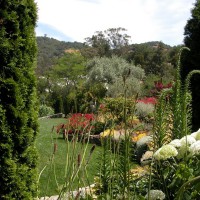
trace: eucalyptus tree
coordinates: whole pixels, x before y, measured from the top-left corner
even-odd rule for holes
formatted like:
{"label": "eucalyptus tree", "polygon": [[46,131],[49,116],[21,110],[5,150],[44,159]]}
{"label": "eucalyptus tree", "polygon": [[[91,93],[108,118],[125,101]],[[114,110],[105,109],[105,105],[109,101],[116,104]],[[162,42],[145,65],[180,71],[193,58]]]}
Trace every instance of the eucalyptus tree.
{"label": "eucalyptus tree", "polygon": [[102,31],[96,31],[94,35],[92,37],[88,37],[84,39],[86,40],[85,44],[91,47],[92,47],[98,51],[98,55],[101,57],[105,56],[109,57],[113,54],[121,55],[122,53],[123,47],[127,46],[129,43],[131,37],[125,32],[128,31],[124,28],[120,27],[116,28],[110,28],[106,30]]}
{"label": "eucalyptus tree", "polygon": [[34,0],[25,1],[13,0],[1,0],[0,3],[0,156],[0,199],[7,199],[11,200],[18,199],[33,199],[36,197],[37,185],[37,152],[35,146],[35,140],[38,130],[36,96],[36,81],[34,71],[35,71],[37,47],[36,44],[35,31],[37,16],[37,9]]}

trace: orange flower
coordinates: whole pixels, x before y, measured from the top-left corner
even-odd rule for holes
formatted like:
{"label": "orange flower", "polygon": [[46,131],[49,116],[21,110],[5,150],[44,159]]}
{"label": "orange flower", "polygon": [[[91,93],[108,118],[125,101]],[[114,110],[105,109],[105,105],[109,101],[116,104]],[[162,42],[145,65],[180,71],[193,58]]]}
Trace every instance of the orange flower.
{"label": "orange flower", "polygon": [[132,137],[132,141],[135,142],[136,142],[142,138],[148,135],[147,134],[146,132],[136,131],[134,136]]}

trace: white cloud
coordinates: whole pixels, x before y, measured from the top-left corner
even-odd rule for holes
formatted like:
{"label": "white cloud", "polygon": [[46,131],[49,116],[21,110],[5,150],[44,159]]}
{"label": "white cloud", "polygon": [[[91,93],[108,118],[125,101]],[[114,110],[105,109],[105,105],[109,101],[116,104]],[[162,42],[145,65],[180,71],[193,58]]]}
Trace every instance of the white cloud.
{"label": "white cloud", "polygon": [[194,4],[195,0],[121,0],[50,0],[35,0],[38,5],[39,23],[47,24],[54,28],[58,31],[73,39],[75,41],[84,42],[84,38],[92,36],[95,31],[102,31],[111,28],[123,27],[127,29],[132,39],[132,43],[139,43],[156,40],[165,42],[166,44],[175,45],[182,43],[183,37],[184,27],[190,16],[190,11]]}

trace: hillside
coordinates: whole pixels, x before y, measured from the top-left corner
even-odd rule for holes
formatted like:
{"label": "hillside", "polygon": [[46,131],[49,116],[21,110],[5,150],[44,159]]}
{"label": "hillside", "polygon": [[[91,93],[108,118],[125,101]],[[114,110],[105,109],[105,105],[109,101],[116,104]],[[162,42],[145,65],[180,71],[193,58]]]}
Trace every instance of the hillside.
{"label": "hillside", "polygon": [[[125,47],[125,49],[121,48],[121,56],[129,62],[133,62],[137,65],[141,65],[147,73],[153,71],[148,69],[151,64],[152,66],[153,60],[157,59],[156,57],[160,55],[162,58],[161,62],[170,63],[175,67],[175,61],[177,58],[177,51],[178,47],[172,47],[159,41],[151,41],[146,43],[136,44],[132,44]],[[67,42],[61,41],[51,38],[45,36],[37,37],[38,51],[38,63],[36,71],[38,75],[45,75],[47,71],[51,68],[51,66],[55,64],[55,61],[59,58],[63,56],[67,49],[76,49],[81,50],[82,48],[82,53],[92,55],[88,57],[92,57],[96,55],[95,53],[96,49],[91,47],[87,48],[84,43],[76,42]]]}
{"label": "hillside", "polygon": [[75,42],[66,42],[57,40],[53,38],[46,37],[40,36],[41,37],[37,37],[38,53],[38,59],[37,70],[37,74],[43,75],[54,63],[56,59],[60,57],[64,54],[65,50],[70,48],[79,49],[83,48],[83,43]]}

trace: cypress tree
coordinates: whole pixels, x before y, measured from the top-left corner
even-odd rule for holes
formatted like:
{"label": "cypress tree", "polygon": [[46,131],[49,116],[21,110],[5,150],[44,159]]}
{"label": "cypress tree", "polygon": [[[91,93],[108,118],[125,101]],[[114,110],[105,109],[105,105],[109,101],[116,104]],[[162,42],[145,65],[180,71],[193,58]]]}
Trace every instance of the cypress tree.
{"label": "cypress tree", "polygon": [[[190,49],[190,51],[184,52],[182,62],[182,73],[181,71],[182,80],[184,81],[188,73],[193,70],[200,70],[200,0],[196,0],[194,7],[191,11],[191,17],[187,22],[185,27],[184,36],[185,34],[184,41],[184,45]],[[191,80],[192,102],[192,130],[195,131],[199,129],[200,127],[200,103],[199,105],[200,99],[200,75],[196,74],[195,76],[194,74]]]}
{"label": "cypress tree", "polygon": [[35,72],[37,50],[35,34],[34,28],[35,29],[37,18],[37,7],[33,0],[0,0],[0,199],[32,199],[36,196],[37,186],[37,153],[34,142],[38,130],[36,98],[36,85]]}

